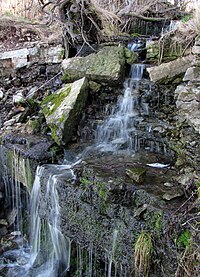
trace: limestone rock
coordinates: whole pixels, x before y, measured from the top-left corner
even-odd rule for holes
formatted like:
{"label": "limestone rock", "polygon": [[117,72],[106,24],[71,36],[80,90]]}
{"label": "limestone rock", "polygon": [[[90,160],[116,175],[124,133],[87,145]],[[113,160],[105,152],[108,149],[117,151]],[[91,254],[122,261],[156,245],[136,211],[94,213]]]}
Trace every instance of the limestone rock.
{"label": "limestone rock", "polygon": [[124,75],[125,66],[126,59],[133,62],[136,60],[137,55],[134,53],[123,47],[117,47],[114,46],[110,47],[105,47],[97,53],[89,55],[85,57],[77,57],[66,59],[62,62],[63,80],[67,82],[71,82],[86,76],[90,80],[99,83],[103,83],[111,85],[116,85],[122,82]]}
{"label": "limestone rock", "polygon": [[7,234],[8,232],[7,228],[5,226],[1,228],[0,229],[0,236],[3,236]]}
{"label": "limestone rock", "polygon": [[191,127],[192,126],[199,134],[200,132],[200,87],[189,85],[185,86],[186,85],[181,85],[179,86],[178,86],[175,92],[175,93],[177,97],[176,105],[179,110],[181,117],[185,118]]}
{"label": "limestone rock", "polygon": [[10,51],[5,51],[1,53],[0,54],[0,68],[13,68],[18,69],[27,66],[29,66],[37,62],[40,64],[47,63],[61,63],[61,62],[63,58],[64,50],[60,44],[56,46],[50,46],[47,44],[42,44],[42,43],[37,46],[28,48],[26,48],[18,49]]}
{"label": "limestone rock", "polygon": [[46,121],[51,130],[52,136],[56,143],[60,145],[65,145],[70,139],[74,129],[77,124],[77,121],[86,102],[87,94],[88,82],[86,78],[81,78],[83,79],[78,80],[71,84],[67,84],[56,93],[46,97],[43,101],[42,106]]}
{"label": "limestone rock", "polygon": [[183,57],[167,63],[164,63],[158,66],[152,67],[147,68],[151,81],[159,83],[167,83],[173,80],[177,77],[181,76],[180,75],[185,73],[186,71],[190,66],[193,58],[192,55],[188,55],[190,56]]}
{"label": "limestone rock", "polygon": [[171,189],[171,191],[165,193],[162,198],[165,200],[169,201],[175,198],[183,196],[184,194],[183,190],[181,188],[177,188],[175,189]]}
{"label": "limestone rock", "polygon": [[147,60],[151,60],[155,61],[154,60],[158,61],[159,55],[159,45],[158,41],[149,41],[151,40],[147,41],[146,45],[147,53],[147,57],[146,55]]}
{"label": "limestone rock", "polygon": [[192,52],[195,56],[196,55],[200,55],[200,45],[195,45],[194,47],[193,45]]}
{"label": "limestone rock", "polygon": [[199,82],[200,82],[200,68],[198,67],[189,67],[186,72],[185,77],[184,75],[183,81]]}
{"label": "limestone rock", "polygon": [[146,43],[146,48],[147,52],[146,59],[151,62],[158,62],[160,58],[161,54],[161,50],[162,52],[162,62],[168,62],[176,59],[182,55],[183,49],[184,49],[186,45],[183,43],[185,42],[181,43],[175,45],[173,42],[172,37],[167,37],[169,38],[165,38],[164,44],[162,41],[155,40],[157,41],[148,40]]}
{"label": "limestone rock", "polygon": [[7,220],[5,219],[0,219],[0,225],[2,225],[7,226],[8,224]]}
{"label": "limestone rock", "polygon": [[127,169],[126,172],[127,175],[134,181],[138,183],[140,183],[144,182],[145,177],[146,173],[146,169],[142,168],[130,168],[132,169]]}

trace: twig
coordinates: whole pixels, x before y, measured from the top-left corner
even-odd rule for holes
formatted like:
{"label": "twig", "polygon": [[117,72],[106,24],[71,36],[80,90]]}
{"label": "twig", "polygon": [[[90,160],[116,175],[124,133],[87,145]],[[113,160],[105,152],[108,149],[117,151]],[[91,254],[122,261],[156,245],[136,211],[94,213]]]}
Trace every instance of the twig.
{"label": "twig", "polygon": [[174,213],[174,214],[178,212],[186,203],[190,201],[190,199],[194,196],[194,192],[192,192],[191,196],[177,209]]}

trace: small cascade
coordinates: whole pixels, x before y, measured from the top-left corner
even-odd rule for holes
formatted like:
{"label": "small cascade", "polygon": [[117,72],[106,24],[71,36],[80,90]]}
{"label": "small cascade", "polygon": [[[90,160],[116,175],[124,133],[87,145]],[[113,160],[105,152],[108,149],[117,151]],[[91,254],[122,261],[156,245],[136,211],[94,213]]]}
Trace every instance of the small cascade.
{"label": "small cascade", "polygon": [[[10,158],[3,161],[2,162],[3,169],[2,172],[3,173],[2,178],[5,188],[5,197],[6,201],[5,205],[9,211],[8,214],[8,220],[10,225],[14,224],[13,225],[13,230],[21,239],[18,240],[18,247],[22,247],[23,243],[24,217],[24,213],[29,212],[29,197],[27,189],[28,185],[28,172],[30,172],[30,168],[29,161],[24,159],[17,154],[15,150],[13,152],[9,152],[8,157],[4,152],[3,146],[1,146],[0,153],[1,157],[5,156]],[[11,175],[8,174],[8,166],[12,169]],[[21,184],[22,179],[24,185]],[[10,163],[9,166],[8,162]]]}
{"label": "small cascade", "polygon": [[[117,238],[118,232],[118,231],[116,228],[113,233],[112,249],[109,257],[108,273],[108,276],[106,277],[111,277],[112,275],[111,276],[112,272],[112,265],[115,253],[116,245]],[[116,269],[115,272],[116,274]]]}
{"label": "small cascade", "polygon": [[96,137],[96,144],[98,149],[102,151],[115,151],[121,149],[134,150],[134,151],[138,150],[135,148],[137,136],[136,131],[136,127],[140,118],[141,114],[145,114],[148,113],[148,107],[146,103],[141,103],[140,99],[139,88],[139,82],[142,78],[145,65],[143,64],[132,64],[130,74],[130,79],[127,79],[124,84],[125,88],[123,97],[120,97],[116,106],[112,111],[109,117],[105,121],[104,123],[97,128]]}
{"label": "small cascade", "polygon": [[[8,264],[4,264],[4,268],[7,268],[7,277],[29,277],[27,276],[36,277],[46,277],[65,276],[65,272],[69,270],[70,264],[71,243],[68,238],[64,237],[60,229],[60,212],[59,199],[57,189],[58,178],[62,177],[68,180],[73,180],[75,176],[72,170],[69,166],[47,165],[42,167],[38,166],[36,173],[35,180],[32,189],[30,199],[30,245],[27,240],[25,245],[22,240],[19,249],[11,250],[4,253],[4,257],[12,255],[14,258],[13,262]],[[49,167],[57,172],[57,174],[50,174],[45,187],[43,182],[46,171],[44,170]],[[18,208],[19,215],[16,215],[17,221],[16,227],[19,228],[22,224],[20,221],[18,224],[18,217],[20,220],[23,207],[14,203]],[[16,181],[14,184],[14,192],[20,190]],[[22,203],[21,199],[18,203]],[[44,218],[40,216],[44,214]]]}
{"label": "small cascade", "polygon": [[[47,183],[46,188],[45,198],[46,200],[44,209],[46,210],[45,220],[42,221],[39,214],[41,207],[41,179],[43,175],[44,167],[38,167],[31,195],[31,257],[29,266],[30,268],[33,266],[38,268],[38,277],[46,277],[57,276],[59,271],[59,276],[62,276],[63,273],[69,269],[70,261],[70,240],[65,238],[60,230],[60,209],[59,202],[58,193],[56,189],[57,179],[57,175],[50,175]],[[45,247],[44,243],[49,247]],[[43,257],[46,256],[46,259]]]}

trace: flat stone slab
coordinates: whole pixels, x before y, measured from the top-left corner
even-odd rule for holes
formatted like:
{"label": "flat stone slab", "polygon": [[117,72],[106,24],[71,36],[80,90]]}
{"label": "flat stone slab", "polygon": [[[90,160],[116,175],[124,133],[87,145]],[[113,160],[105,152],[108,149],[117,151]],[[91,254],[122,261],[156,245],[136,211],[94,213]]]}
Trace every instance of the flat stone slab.
{"label": "flat stone slab", "polygon": [[185,73],[187,69],[191,66],[191,63],[193,59],[193,57],[192,55],[188,55],[190,56],[182,57],[170,62],[161,64],[162,65],[147,68],[150,78],[150,80],[156,83],[167,83],[172,80],[176,78],[178,76]]}

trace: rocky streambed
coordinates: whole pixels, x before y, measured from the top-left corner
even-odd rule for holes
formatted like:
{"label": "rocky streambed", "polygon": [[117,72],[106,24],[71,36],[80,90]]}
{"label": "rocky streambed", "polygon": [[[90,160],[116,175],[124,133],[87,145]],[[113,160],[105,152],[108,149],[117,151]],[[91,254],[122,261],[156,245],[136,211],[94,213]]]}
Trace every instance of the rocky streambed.
{"label": "rocky streambed", "polygon": [[[16,262],[16,256],[10,260],[3,253],[13,248],[20,248],[26,242],[28,232],[12,233],[14,227],[19,232],[16,223],[18,219],[16,208],[18,197],[22,203],[17,208],[18,212],[24,207],[28,213],[29,208],[25,205],[26,195],[30,193],[37,165],[44,165],[40,179],[41,191],[38,200],[38,214],[44,224],[53,224],[48,211],[52,205],[46,190],[50,176],[56,176],[55,188],[60,212],[59,228],[63,235],[71,241],[71,261],[66,276],[132,276],[133,273],[154,276],[184,276],[185,269],[197,276],[198,245],[198,222],[199,149],[199,55],[199,39],[192,49],[192,55],[181,60],[184,64],[184,71],[179,71],[180,60],[170,61],[157,66],[152,66],[157,54],[152,55],[151,43],[134,41],[136,45],[141,44],[141,51],[134,53],[124,46],[99,46],[99,51],[84,57],[74,57],[65,59],[61,66],[63,50],[59,42],[51,42],[47,45],[33,46],[29,45],[17,52],[2,50],[0,64],[2,77],[0,94],[1,100],[1,130],[0,175],[1,179],[0,200],[3,207],[0,220],[1,244],[1,274],[8,274],[7,264]],[[124,77],[130,82],[131,77],[128,73],[132,65],[143,60],[145,54],[146,60],[141,62],[146,67],[141,78],[130,88],[134,93],[134,118],[132,114],[131,138],[134,142],[132,148],[127,148],[127,141],[117,140],[116,152],[99,150],[95,136],[99,125],[103,125],[110,116],[118,115],[119,102],[125,97],[123,85]],[[8,201],[7,196],[14,199],[14,204]],[[30,217],[25,215],[25,226]],[[35,267],[42,265],[36,261]],[[30,276],[37,276],[37,271]],[[34,41],[39,38],[33,36]]]}

